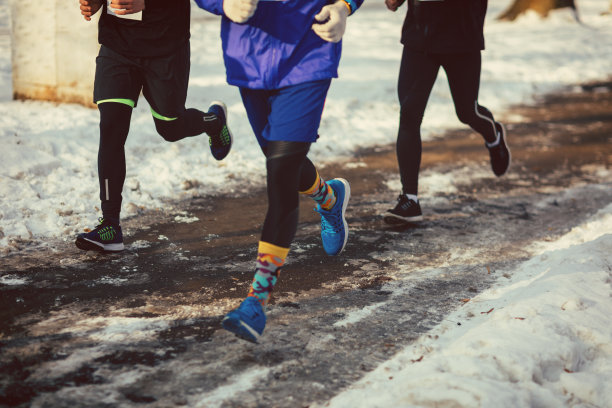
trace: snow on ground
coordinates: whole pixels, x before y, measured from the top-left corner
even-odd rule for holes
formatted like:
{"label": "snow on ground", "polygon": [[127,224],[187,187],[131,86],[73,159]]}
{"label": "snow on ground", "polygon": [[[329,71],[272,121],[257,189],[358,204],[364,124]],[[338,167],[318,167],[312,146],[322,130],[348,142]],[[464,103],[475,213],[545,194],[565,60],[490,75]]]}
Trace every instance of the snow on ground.
{"label": "snow on ground", "polygon": [[555,242],[539,243],[533,246],[535,257],[517,267],[508,278],[504,278],[493,287],[471,299],[465,299],[465,305],[446,318],[444,322],[323,406],[328,407],[508,407],[610,407],[612,399],[612,329],[610,322],[612,309],[612,203],[585,222]]}
{"label": "snow on ground", "polygon": [[[3,147],[3,159],[0,163],[0,250],[18,247],[20,242],[42,242],[47,236],[73,241],[74,234],[94,225],[99,213],[97,170],[98,111],[75,105],[11,100],[10,14],[7,0],[0,0],[0,142]],[[234,150],[224,162],[216,162],[209,153],[206,138],[191,138],[170,145],[156,134],[146,101],[142,98],[133,115],[131,130],[126,146],[127,176],[124,192],[123,217],[137,214],[140,209],[169,208],[168,200],[185,199],[196,195],[238,192],[264,183],[264,162],[250,129],[236,88],[226,85],[219,40],[219,21],[193,6],[192,65],[188,105],[205,109],[214,98],[224,100],[229,108],[229,123],[235,136]],[[600,0],[583,0],[578,3],[584,24],[577,24],[568,10],[555,11],[546,21],[531,13],[510,24],[494,20],[507,4],[507,0],[490,1],[485,33],[488,50],[484,51],[480,101],[499,117],[512,104],[531,101],[537,95],[576,83],[608,78],[612,56],[612,17],[600,14],[607,5]],[[399,34],[405,10],[392,13],[379,3],[369,3],[350,18],[345,40],[339,80],[332,82],[320,131],[321,141],[313,147],[311,156],[317,163],[348,156],[355,148],[391,143],[395,140],[399,108],[395,89],[401,49]],[[442,71],[430,99],[423,126],[424,138],[430,138],[448,128],[462,126],[455,117],[445,77]]]}

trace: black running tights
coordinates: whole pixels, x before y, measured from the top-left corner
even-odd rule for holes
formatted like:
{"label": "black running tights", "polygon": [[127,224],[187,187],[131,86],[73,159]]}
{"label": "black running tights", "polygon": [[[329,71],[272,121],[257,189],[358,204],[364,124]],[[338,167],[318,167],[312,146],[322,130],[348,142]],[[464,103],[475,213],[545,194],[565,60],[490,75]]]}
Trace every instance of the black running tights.
{"label": "black running tights", "polygon": [[[100,196],[103,218],[119,223],[122,198],[122,191],[126,174],[126,166],[124,146],[129,132],[132,108],[126,104],[111,102],[105,102],[98,105],[100,116],[100,142],[98,156],[98,174],[100,186]],[[157,131],[165,140],[173,142],[189,136],[199,135],[204,132],[217,131],[220,125],[218,120],[204,121],[205,113],[195,109],[186,109],[176,120],[166,121],[154,118]]]}
{"label": "black running tights", "polygon": [[400,121],[396,147],[403,193],[416,195],[418,191],[418,179],[422,150],[422,146],[420,129],[426,106],[440,67],[445,70],[458,119],[482,135],[486,142],[492,142],[496,140],[495,122],[492,114],[488,109],[478,104],[478,98],[481,64],[481,56],[479,51],[453,54],[427,54],[413,51],[404,47],[398,82],[398,93],[400,104]]}
{"label": "black running tights", "polygon": [[311,143],[279,141],[272,141],[263,149],[266,156],[267,177],[268,208],[261,235],[261,240],[283,248],[289,248],[297,230],[299,211],[299,192],[308,190],[315,182],[317,173],[314,164],[306,157]]}

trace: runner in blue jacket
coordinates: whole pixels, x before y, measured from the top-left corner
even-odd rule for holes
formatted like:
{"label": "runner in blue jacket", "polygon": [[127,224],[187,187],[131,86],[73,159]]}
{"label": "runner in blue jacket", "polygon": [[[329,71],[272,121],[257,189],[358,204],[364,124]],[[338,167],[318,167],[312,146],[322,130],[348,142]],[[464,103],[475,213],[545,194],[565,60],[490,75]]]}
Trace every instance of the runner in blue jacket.
{"label": "runner in blue jacket", "polygon": [[266,158],[268,199],[268,208],[260,239],[254,279],[246,299],[223,319],[223,327],[248,341],[257,342],[266,324],[265,308],[286,258],[297,228],[299,193],[305,194],[314,199],[321,217],[321,237],[325,251],[330,255],[337,255],[345,248],[348,235],[345,213],[350,194],[348,181],[339,178],[325,181],[307,156],[311,144],[317,140],[319,126],[327,93],[332,79],[336,77],[341,51],[341,39],[344,33],[347,17],[362,4],[364,0],[195,0],[200,7],[221,16],[221,38],[228,83],[238,86],[252,128]]}

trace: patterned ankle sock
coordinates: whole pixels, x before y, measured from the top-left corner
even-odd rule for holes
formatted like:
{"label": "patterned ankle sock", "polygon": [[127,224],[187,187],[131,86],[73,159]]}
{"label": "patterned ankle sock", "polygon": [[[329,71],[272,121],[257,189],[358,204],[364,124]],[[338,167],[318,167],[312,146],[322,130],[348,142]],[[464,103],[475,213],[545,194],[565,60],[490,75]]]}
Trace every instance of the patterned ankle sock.
{"label": "patterned ankle sock", "polygon": [[307,190],[300,193],[307,195],[317,202],[324,210],[329,210],[333,207],[336,202],[336,198],[335,194],[333,190],[317,172],[314,184]]}
{"label": "patterned ankle sock", "polygon": [[280,273],[280,269],[283,265],[288,254],[290,248],[283,248],[260,240],[258,250],[258,255],[256,263],[256,272],[250,289],[247,297],[251,296],[257,298],[260,303],[263,307],[267,306],[272,291],[278,279]]}

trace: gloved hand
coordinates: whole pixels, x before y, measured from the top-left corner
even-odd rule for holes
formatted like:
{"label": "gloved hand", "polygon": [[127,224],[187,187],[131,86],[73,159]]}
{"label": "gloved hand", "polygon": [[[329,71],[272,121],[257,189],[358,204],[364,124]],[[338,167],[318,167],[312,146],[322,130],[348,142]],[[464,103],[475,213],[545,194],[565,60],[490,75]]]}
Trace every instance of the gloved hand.
{"label": "gloved hand", "polygon": [[404,2],[406,0],[385,0],[385,3],[388,9],[395,12]]}
{"label": "gloved hand", "polygon": [[243,23],[247,21],[251,17],[252,17],[256,10],[258,2],[258,0],[223,0],[223,10],[226,16],[231,20],[237,23]]}
{"label": "gloved hand", "polygon": [[338,42],[341,40],[346,28],[346,21],[349,14],[349,10],[346,4],[343,0],[339,0],[332,4],[324,6],[321,10],[315,17],[316,22],[312,26],[313,31],[324,40],[330,42]]}

